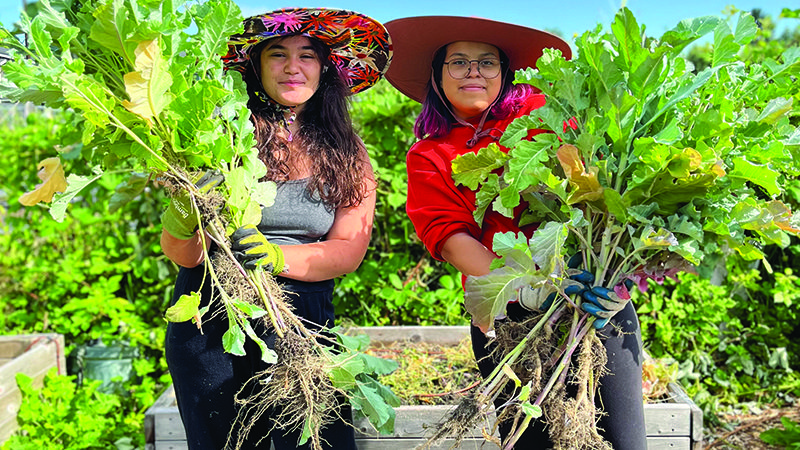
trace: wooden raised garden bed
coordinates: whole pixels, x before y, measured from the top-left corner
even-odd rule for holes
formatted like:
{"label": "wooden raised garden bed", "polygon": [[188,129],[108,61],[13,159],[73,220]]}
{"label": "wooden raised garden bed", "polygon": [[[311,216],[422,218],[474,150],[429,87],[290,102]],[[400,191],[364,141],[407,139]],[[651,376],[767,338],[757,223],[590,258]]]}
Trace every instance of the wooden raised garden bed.
{"label": "wooden raised garden bed", "polygon": [[45,374],[52,368],[56,368],[59,374],[66,374],[66,368],[63,336],[58,334],[34,334],[32,335],[18,335],[0,336],[0,444],[7,440],[17,428],[16,418],[20,407],[22,396],[16,382],[16,374],[21,373],[33,378],[35,386],[40,387]]}
{"label": "wooden raised garden bed", "polygon": [[[648,450],[702,450],[702,412],[677,384],[670,384],[670,400],[659,403],[649,403],[644,406],[648,440]],[[451,405],[421,405],[396,407],[395,432],[390,436],[379,436],[365,419],[355,423],[357,443],[360,450],[400,450],[413,449],[425,441],[430,429],[450,411]],[[146,450],[187,450],[185,435],[175,401],[173,389],[169,387],[145,413]],[[351,334],[368,334],[373,345],[387,345],[398,342],[424,343],[443,345],[456,345],[468,337],[468,327],[429,326],[420,327],[365,327],[351,330]],[[462,443],[460,449],[497,449],[496,445],[483,441],[480,430],[475,429],[472,437]],[[448,449],[452,443],[445,442],[439,448]]]}

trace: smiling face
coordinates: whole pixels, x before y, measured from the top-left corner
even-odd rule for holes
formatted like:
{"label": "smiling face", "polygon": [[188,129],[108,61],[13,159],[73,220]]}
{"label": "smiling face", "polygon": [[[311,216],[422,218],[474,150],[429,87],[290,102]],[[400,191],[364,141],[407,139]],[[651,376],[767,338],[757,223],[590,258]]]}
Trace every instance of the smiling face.
{"label": "smiling face", "polygon": [[[467,76],[462,79],[455,79],[450,75],[447,64],[442,66],[442,91],[452,106],[453,113],[460,118],[468,119],[479,115],[491,105],[500,93],[502,85],[502,75],[489,79],[484,78],[477,69],[475,64],[469,62],[472,66]],[[445,63],[460,59],[465,59],[469,61],[491,59],[501,60],[498,48],[489,44],[478,42],[459,41],[449,44],[446,50]]]}
{"label": "smiling face", "polygon": [[303,104],[311,98],[319,86],[322,68],[322,63],[314,50],[308,37],[302,36],[292,36],[284,38],[277,39],[265,47],[262,51],[260,59],[260,73],[262,86],[270,98],[283,105],[301,108]]}

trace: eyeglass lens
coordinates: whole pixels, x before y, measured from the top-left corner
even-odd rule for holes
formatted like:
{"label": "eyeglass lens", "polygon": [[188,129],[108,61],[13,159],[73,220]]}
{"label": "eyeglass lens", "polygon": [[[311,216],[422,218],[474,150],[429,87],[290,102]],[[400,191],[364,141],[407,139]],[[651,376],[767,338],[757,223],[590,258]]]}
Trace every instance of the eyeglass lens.
{"label": "eyeglass lens", "polygon": [[480,75],[487,79],[491,79],[499,76],[501,64],[499,60],[494,59],[470,60],[458,58],[446,63],[450,76],[455,79],[461,79],[466,78],[470,74],[472,67],[472,63],[476,63],[476,69]]}

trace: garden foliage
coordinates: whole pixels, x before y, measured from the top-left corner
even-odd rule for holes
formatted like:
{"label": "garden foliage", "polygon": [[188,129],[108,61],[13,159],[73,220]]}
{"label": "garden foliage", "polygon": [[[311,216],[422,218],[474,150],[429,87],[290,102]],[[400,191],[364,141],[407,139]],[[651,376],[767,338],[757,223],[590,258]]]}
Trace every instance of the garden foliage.
{"label": "garden foliage", "polygon": [[[96,394],[97,386],[88,382],[77,391],[70,377],[52,377],[44,390],[26,390],[26,404],[35,412],[45,402],[59,403],[71,397],[77,416],[104,419],[93,412],[99,407],[115,418],[112,432],[98,436],[98,448],[144,448],[143,414],[170,381],[163,357],[164,313],[169,303],[176,267],[163,256],[157,240],[161,230],[158,218],[167,200],[164,191],[150,187],[115,196],[117,186],[128,178],[128,173],[109,171],[71,198],[62,222],[53,221],[46,207],[23,208],[16,200],[39,183],[34,169],[39,160],[58,155],[67,173],[90,177],[95,176],[81,155],[97,151],[82,141],[81,117],[74,112],[22,114],[13,104],[0,111],[4,134],[0,147],[5,162],[0,167],[0,326],[1,334],[52,332],[64,334],[68,351],[101,338],[105,343],[126,342],[140,349],[141,356],[134,362],[137,378],[127,384],[128,396],[112,400]],[[681,274],[679,283],[668,279],[662,286],[650,281],[647,293],[632,292],[639,311],[645,345],[653,357],[672,358],[680,364],[679,380],[705,412],[707,424],[718,424],[717,413],[733,407],[792,404],[800,395],[800,280],[798,274],[800,243],[792,237],[785,248],[774,244],[756,247],[766,258],[748,262],[739,257],[711,258],[703,277]],[[432,261],[416,237],[405,213],[405,154],[414,139],[410,129],[419,107],[383,83],[353,99],[353,118],[369,150],[380,182],[375,229],[367,257],[359,270],[337,281],[336,299],[337,315],[360,325],[467,324],[458,274],[446,265]],[[729,112],[724,108],[704,108],[701,101],[694,110],[699,130],[715,130],[721,138],[761,139],[761,135],[799,126],[795,106],[800,99],[794,92],[790,111],[771,126],[756,121],[744,126],[720,127],[715,118]],[[22,422],[30,443],[17,440],[13,448],[47,448],[51,441],[61,448],[81,448],[81,437],[62,433],[60,442],[44,432],[45,427],[56,431],[63,419],[51,405],[49,414],[37,414],[37,421]],[[749,61],[763,67],[779,67],[788,45],[774,39],[766,41],[760,30],[755,39],[741,48]],[[710,101],[735,100],[747,92],[744,81],[756,72],[743,70],[738,83],[733,79],[704,91]],[[795,211],[800,207],[800,187],[795,176],[780,180],[781,200]],[[786,88],[785,83],[766,82],[749,85],[751,101],[763,93]],[[751,147],[767,160],[756,163],[766,167],[776,163],[774,145]],[[731,68],[741,67],[733,51]],[[756,198],[762,198],[767,189],[758,188]],[[797,65],[788,67],[796,79]]]}

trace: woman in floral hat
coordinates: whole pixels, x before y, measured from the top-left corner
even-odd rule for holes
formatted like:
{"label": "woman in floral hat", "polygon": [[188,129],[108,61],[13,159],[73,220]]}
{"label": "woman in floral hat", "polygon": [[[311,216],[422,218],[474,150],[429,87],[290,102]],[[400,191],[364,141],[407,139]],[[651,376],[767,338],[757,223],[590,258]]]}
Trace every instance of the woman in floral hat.
{"label": "woman in floral hat", "polygon": [[[465,276],[480,276],[490,273],[490,264],[498,257],[491,251],[494,234],[508,232],[521,232],[530,237],[538,224],[520,225],[520,215],[527,205],[518,206],[512,219],[490,209],[479,224],[472,215],[476,208],[476,191],[453,182],[451,164],[455,157],[468,153],[474,153],[499,139],[506,127],[516,118],[544,105],[546,99],[527,84],[513,85],[514,71],[534,66],[545,48],[557,49],[567,58],[571,57],[570,47],[565,41],[546,32],[506,23],[471,17],[428,16],[397,19],[385,24],[393,39],[393,61],[385,77],[400,91],[423,105],[413,131],[418,139],[407,154],[408,187],[407,212],[419,237],[435,259],[449,262]],[[644,450],[646,446],[641,384],[641,337],[635,310],[629,303],[608,322],[612,312],[604,311],[595,323],[605,326],[597,331],[607,351],[609,375],[601,377],[599,395],[605,414],[597,425],[605,438],[617,450]],[[497,322],[522,321],[541,308],[541,300],[528,289],[521,289],[506,307],[507,317]],[[493,345],[479,327],[471,326],[473,350],[483,377],[489,376],[496,367],[496,360],[489,356]],[[550,435],[542,421],[536,421],[517,442],[516,449],[551,448]],[[505,441],[512,426],[511,420],[500,424],[500,435]],[[499,409],[506,401],[501,397],[495,404]]]}
{"label": "woman in floral hat", "polygon": [[[226,68],[241,72],[247,88],[259,154],[268,169],[265,179],[277,182],[277,195],[273,205],[262,208],[261,224],[245,226],[234,232],[231,247],[245,268],[264,268],[275,276],[298,316],[317,326],[332,327],[334,323],[332,296],[335,278],[356,270],[364,257],[370,237],[375,203],[375,182],[366,149],[353,130],[347,107],[348,97],[375,84],[383,74],[391,58],[391,43],[382,25],[366,16],[350,11],[317,8],[297,8],[279,10],[244,19],[244,33],[230,37],[228,54],[223,57]],[[166,355],[190,449],[227,449],[229,433],[237,417],[234,396],[253,375],[265,369],[257,345],[248,339],[245,357],[224,352],[221,339],[228,326],[224,314],[209,314],[201,332],[190,322],[168,324]],[[172,204],[163,215],[162,245],[166,256],[181,266],[173,298],[202,289],[203,307],[212,296],[208,282],[203,283],[203,251],[194,217]],[[297,449],[301,429],[290,433],[274,428],[270,417],[263,417],[250,434],[254,436],[240,448]],[[339,419],[323,428],[321,436],[326,449],[356,449],[349,409],[342,407]],[[252,324],[263,338],[268,335],[262,324]],[[201,183],[216,183],[215,177],[206,177]]]}

